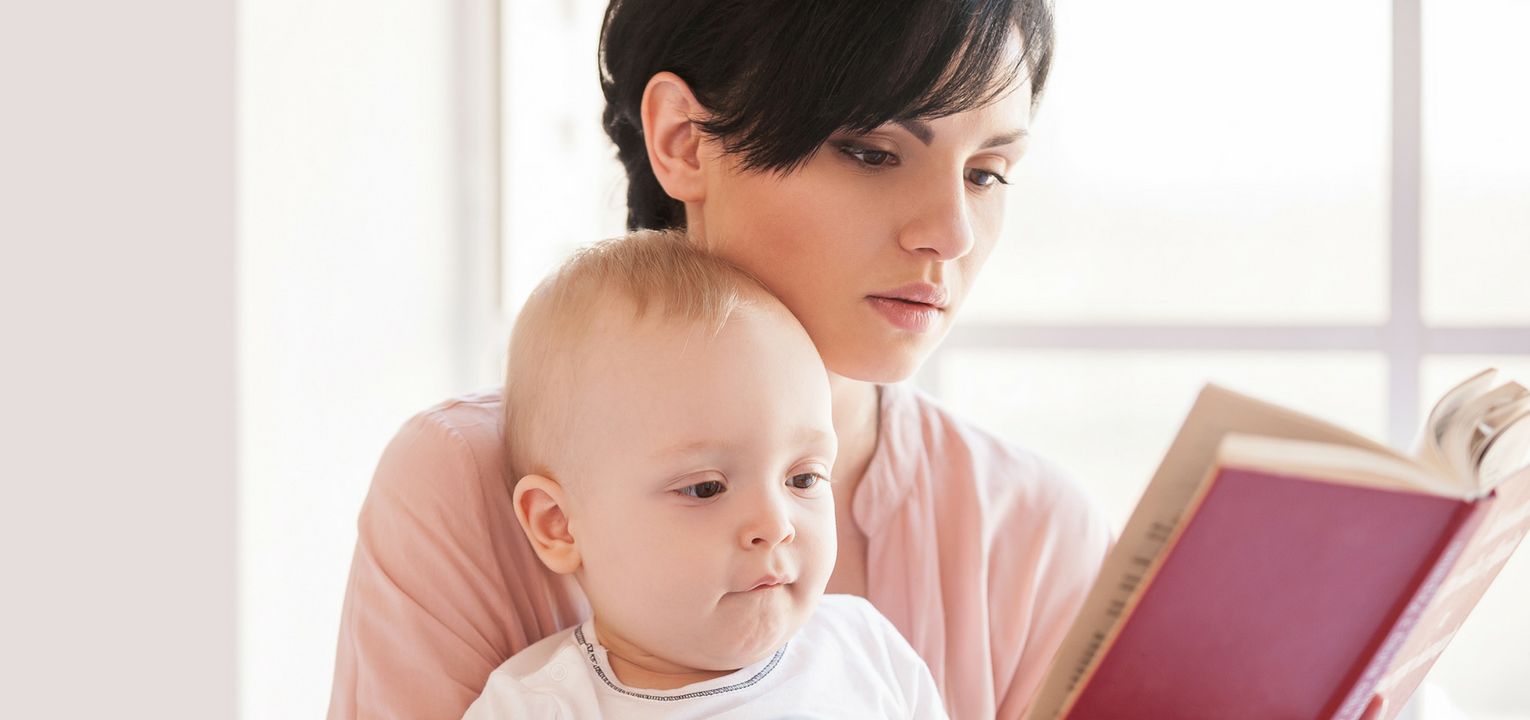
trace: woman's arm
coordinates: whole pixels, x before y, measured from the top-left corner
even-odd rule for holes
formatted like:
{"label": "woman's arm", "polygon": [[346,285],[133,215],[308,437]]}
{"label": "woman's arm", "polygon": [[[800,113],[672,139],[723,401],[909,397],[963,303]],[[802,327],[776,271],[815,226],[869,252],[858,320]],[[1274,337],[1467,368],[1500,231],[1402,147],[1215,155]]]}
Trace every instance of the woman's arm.
{"label": "woman's arm", "polygon": [[360,514],[357,543],[345,598],[329,715],[332,720],[360,718],[460,718],[482,689],[491,672],[513,653],[584,616],[584,601],[564,579],[546,572],[536,559],[513,516],[505,483],[497,396],[478,396],[448,403],[409,420],[385,450]]}
{"label": "woman's arm", "polygon": [[[993,619],[994,630],[1007,636],[1024,638],[1021,652],[1013,658],[1008,682],[1000,682],[997,718],[1023,719],[1056,653],[1094,583],[1106,555],[1115,540],[1113,531],[1096,506],[1069,480],[1057,473],[1059,493],[1046,505],[1045,522],[1022,513],[1012,518],[1008,531],[1017,541],[995,555],[997,561],[990,578],[991,606],[996,614],[1014,607],[1015,597],[1030,597],[1029,625],[1016,628],[1000,618]],[[1031,574],[1020,573],[1029,588],[1013,585],[1018,578],[1006,574],[1008,569],[1028,568]]]}

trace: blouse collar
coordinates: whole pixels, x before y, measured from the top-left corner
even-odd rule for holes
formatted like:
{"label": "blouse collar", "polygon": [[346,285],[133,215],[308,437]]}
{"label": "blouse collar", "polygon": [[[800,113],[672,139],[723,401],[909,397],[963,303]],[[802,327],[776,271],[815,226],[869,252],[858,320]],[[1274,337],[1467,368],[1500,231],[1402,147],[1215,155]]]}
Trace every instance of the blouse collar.
{"label": "blouse collar", "polygon": [[914,486],[918,475],[926,472],[926,454],[922,452],[925,438],[918,408],[919,402],[918,392],[907,384],[879,384],[879,409],[878,436],[874,450],[853,500],[852,517],[863,534],[869,537],[878,533]]}

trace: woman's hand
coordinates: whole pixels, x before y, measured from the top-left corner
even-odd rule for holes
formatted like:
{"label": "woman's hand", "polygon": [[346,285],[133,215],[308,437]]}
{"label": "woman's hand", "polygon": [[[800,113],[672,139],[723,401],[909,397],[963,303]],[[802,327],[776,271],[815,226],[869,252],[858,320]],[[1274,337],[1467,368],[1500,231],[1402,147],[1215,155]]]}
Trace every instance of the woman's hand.
{"label": "woman's hand", "polygon": [[1379,694],[1375,694],[1358,720],[1380,720],[1386,708],[1386,704],[1384,698]]}

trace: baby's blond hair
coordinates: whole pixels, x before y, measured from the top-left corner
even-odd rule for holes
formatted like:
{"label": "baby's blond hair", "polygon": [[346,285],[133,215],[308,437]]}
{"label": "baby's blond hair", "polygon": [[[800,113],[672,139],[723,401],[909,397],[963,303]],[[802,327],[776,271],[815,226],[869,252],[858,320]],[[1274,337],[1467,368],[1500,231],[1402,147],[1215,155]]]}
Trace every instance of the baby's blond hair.
{"label": "baby's blond hair", "polygon": [[625,306],[634,309],[633,321],[642,320],[653,310],[663,320],[695,325],[715,336],[739,308],[775,301],[757,280],[737,267],[693,245],[681,231],[639,231],[582,249],[535,289],[523,307],[513,329],[509,348],[504,399],[504,430],[511,485],[529,473],[554,477],[553,458],[559,457],[570,430],[571,414],[563,410],[579,390],[581,368],[599,316]]}

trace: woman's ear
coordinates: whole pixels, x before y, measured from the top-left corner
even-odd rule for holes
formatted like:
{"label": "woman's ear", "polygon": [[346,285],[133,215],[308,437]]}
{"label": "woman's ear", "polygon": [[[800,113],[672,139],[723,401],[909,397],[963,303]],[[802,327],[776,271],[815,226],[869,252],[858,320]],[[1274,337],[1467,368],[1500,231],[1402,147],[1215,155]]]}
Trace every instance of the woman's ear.
{"label": "woman's ear", "polygon": [[570,529],[567,499],[562,487],[555,481],[541,475],[527,475],[520,479],[514,489],[512,501],[517,518],[537,555],[551,571],[561,574],[571,574],[580,568],[581,561],[577,543]]}
{"label": "woman's ear", "polygon": [[706,185],[699,152],[703,134],[693,125],[692,118],[702,116],[705,112],[684,80],[670,71],[656,73],[648,82],[641,103],[641,120],[649,161],[657,180],[668,195],[684,203],[699,202],[705,198]]}

